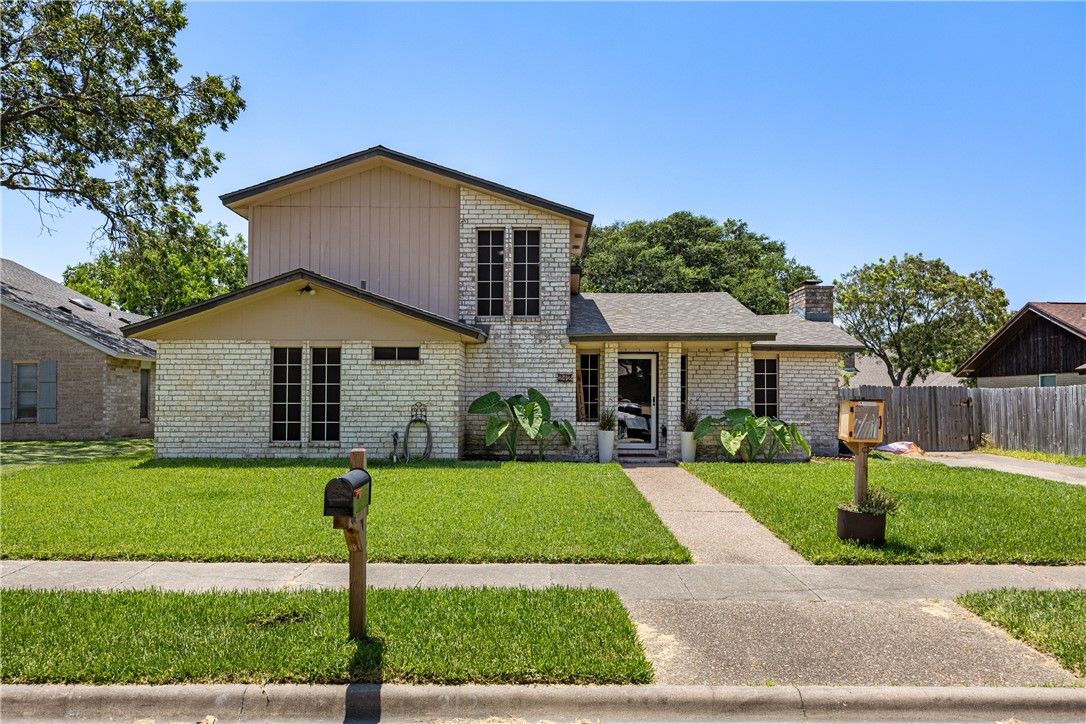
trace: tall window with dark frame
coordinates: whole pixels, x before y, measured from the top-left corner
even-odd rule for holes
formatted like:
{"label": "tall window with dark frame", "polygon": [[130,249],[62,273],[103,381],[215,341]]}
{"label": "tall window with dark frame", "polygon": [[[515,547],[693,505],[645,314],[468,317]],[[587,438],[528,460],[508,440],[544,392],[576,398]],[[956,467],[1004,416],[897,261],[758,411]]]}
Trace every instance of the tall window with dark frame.
{"label": "tall window with dark frame", "polygon": [[340,392],[341,352],[340,348],[312,348],[311,414],[311,440],[315,442],[338,442],[340,438]]}
{"label": "tall window with dark frame", "polygon": [[516,229],[513,233],[513,250],[514,254],[513,275],[513,316],[538,316],[540,312],[540,229]]}
{"label": "tall window with dark frame", "polygon": [[140,384],[139,415],[141,420],[145,420],[149,419],[150,386],[150,368],[142,368],[140,371]]}
{"label": "tall window with dark frame", "polygon": [[778,417],[778,359],[754,359],[754,366],[754,412],[756,416]]}
{"label": "tall window with dark frame", "polygon": [[478,231],[477,284],[477,316],[502,316],[504,312],[504,231],[500,229],[483,229]]}
{"label": "tall window with dark frame", "polygon": [[272,391],[272,441],[277,442],[301,441],[302,348],[273,348]]}
{"label": "tall window with dark frame", "polygon": [[580,354],[580,365],[582,396],[584,411],[584,421],[598,421],[599,407],[599,395],[600,383],[599,368],[600,354]]}

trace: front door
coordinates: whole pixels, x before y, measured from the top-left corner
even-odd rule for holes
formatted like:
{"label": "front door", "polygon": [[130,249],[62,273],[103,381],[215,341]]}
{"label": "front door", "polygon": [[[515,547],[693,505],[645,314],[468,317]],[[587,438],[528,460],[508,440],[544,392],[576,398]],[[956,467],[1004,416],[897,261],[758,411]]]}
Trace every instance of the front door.
{"label": "front door", "polygon": [[657,354],[624,354],[620,353],[617,362],[618,399],[617,410],[617,445],[630,449],[657,449],[657,423],[656,388]]}

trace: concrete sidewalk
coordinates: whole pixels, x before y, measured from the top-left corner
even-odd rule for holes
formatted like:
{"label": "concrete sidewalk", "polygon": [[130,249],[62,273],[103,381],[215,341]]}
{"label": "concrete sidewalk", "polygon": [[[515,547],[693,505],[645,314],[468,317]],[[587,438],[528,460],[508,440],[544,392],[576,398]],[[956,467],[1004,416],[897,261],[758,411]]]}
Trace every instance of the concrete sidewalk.
{"label": "concrete sidewalk", "polygon": [[[624,600],[717,601],[894,601],[924,599],[951,599],[964,592],[1003,587],[1053,589],[1086,588],[1086,566],[951,565],[851,566],[773,565],[452,564],[398,564],[378,563],[368,565],[368,583],[375,588],[474,586],[522,586],[536,589],[553,585],[614,589]],[[32,561],[0,560],[0,588],[88,590],[157,589],[178,591],[251,590],[347,587],[348,571],[346,563],[216,563],[124,561]]]}
{"label": "concrete sidewalk", "polygon": [[697,564],[776,564],[809,565],[806,560],[731,500],[684,469],[672,466],[651,466],[623,465],[623,470],[653,507],[657,515],[683,545],[689,549]]}
{"label": "concrete sidewalk", "polygon": [[1082,468],[1040,461],[1023,459],[974,451],[965,452],[928,452],[924,459],[955,467],[974,467],[1024,475],[1072,484],[1086,486],[1086,468]]}

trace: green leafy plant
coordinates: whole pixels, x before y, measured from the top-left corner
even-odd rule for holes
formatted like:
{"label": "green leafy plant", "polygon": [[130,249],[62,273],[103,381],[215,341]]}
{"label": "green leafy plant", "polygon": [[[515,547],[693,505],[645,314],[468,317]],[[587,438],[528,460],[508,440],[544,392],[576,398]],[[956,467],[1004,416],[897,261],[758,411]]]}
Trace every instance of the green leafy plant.
{"label": "green leafy plant", "polygon": [[474,400],[468,408],[470,414],[489,414],[486,430],[486,443],[489,447],[502,438],[512,461],[517,459],[517,447],[521,430],[532,440],[539,440],[539,460],[543,459],[544,452],[551,438],[557,434],[568,447],[576,438],[576,433],[571,423],[566,419],[552,420],[550,403],[542,393],[529,387],[527,396],[517,394],[504,399],[496,392],[490,392]]}
{"label": "green leafy plant", "polygon": [[747,462],[754,461],[760,457],[767,462],[772,462],[781,451],[788,452],[798,445],[809,457],[811,448],[793,423],[787,423],[775,418],[755,416],[753,412],[745,407],[727,410],[719,417],[707,416],[698,421],[693,430],[695,439],[699,439],[713,433],[717,433],[727,457]]}
{"label": "green leafy plant", "polygon": [[600,409],[598,416],[598,429],[602,431],[615,431],[617,424],[617,416],[615,411],[610,409]]}
{"label": "green leafy plant", "polygon": [[884,489],[880,488],[870,488],[867,492],[866,499],[858,504],[852,500],[841,501],[837,506],[841,509],[856,512],[880,515],[895,515],[899,508],[899,499]]}

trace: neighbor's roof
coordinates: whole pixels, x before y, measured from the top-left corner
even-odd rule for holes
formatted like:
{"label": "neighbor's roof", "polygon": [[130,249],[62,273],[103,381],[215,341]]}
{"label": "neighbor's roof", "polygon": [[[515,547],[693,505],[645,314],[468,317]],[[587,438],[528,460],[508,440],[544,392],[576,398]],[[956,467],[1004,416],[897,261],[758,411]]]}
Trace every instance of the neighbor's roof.
{"label": "neighbor's roof", "polygon": [[120,331],[125,325],[147,319],[145,316],[117,310],[86,296],[11,260],[1,259],[0,264],[0,302],[56,330],[73,337],[111,356],[150,358],[155,357],[155,348],[152,343],[126,338]]}
{"label": "neighbor's roof", "polygon": [[751,341],[755,348],[832,350],[862,348],[857,342],[832,324],[806,321],[795,315],[756,315],[729,294],[722,292],[705,293],[589,293],[573,295],[571,299],[571,319],[567,332],[570,339],[584,341],[652,341]]}
{"label": "neighbor's roof", "polygon": [[1086,302],[1029,302],[988,339],[954,374],[958,376],[968,376],[1015,335],[1019,333],[1025,325],[1035,317],[1044,319],[1080,338],[1086,339]]}
{"label": "neighbor's roof", "polygon": [[[847,379],[848,387],[854,388],[862,386],[876,386],[880,387],[893,386],[890,377],[882,360],[872,356],[857,356],[855,360],[855,367],[851,369],[846,367],[839,376],[843,378],[845,372],[856,372]],[[926,377],[922,380],[918,375],[911,387],[961,387],[962,381],[951,373],[940,371],[929,371]]]}
{"label": "neighbor's roof", "polygon": [[552,212],[558,215],[580,221],[590,226],[594,215],[552,201],[392,150],[379,145],[371,148],[288,174],[220,196],[221,203],[232,208],[239,202],[254,196],[312,178],[322,174],[375,158],[384,158],[453,180],[460,183]]}
{"label": "neighbor's roof", "polygon": [[864,350],[864,346],[841,328],[831,322],[808,321],[796,314],[780,314],[776,315],[758,315],[759,321],[777,335],[773,340],[756,342],[751,346],[756,350],[825,351],[848,352]]}
{"label": "neighbor's roof", "polygon": [[375,305],[452,331],[484,342],[487,337],[487,330],[450,319],[364,289],[358,288],[305,269],[296,269],[214,298],[185,307],[176,311],[129,325],[122,330],[126,336],[144,332],[175,321],[228,304],[234,301],[293,282],[304,281],[320,285],[340,293]]}

